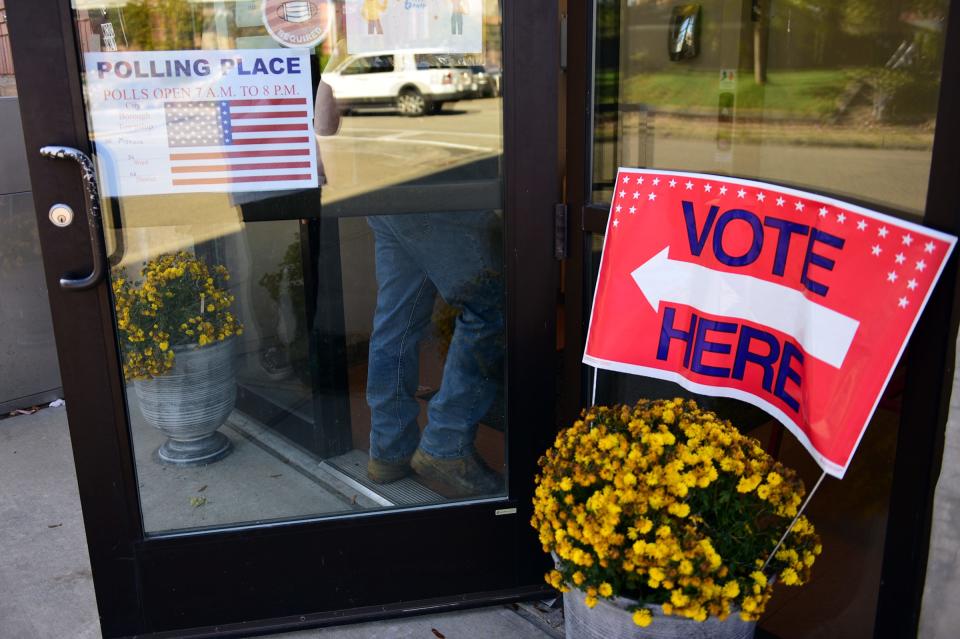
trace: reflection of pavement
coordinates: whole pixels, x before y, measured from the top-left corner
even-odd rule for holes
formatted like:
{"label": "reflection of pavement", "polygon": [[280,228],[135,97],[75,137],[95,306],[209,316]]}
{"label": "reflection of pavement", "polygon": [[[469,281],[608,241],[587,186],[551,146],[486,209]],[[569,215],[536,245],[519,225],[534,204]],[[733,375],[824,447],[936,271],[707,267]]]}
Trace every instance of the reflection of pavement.
{"label": "reflection of pavement", "polygon": [[[912,215],[910,219],[915,219],[924,210],[931,156],[929,151],[922,150],[737,143],[724,155],[718,150],[715,140],[680,139],[657,136],[653,144],[654,167],[673,170],[710,172],[771,181],[833,194],[840,199],[851,198],[882,204]],[[613,158],[615,151],[612,143],[598,145],[598,157]]]}
{"label": "reflection of pavement", "polygon": [[408,181],[499,154],[502,148],[501,98],[457,102],[447,106],[441,114],[416,118],[404,117],[392,112],[363,113],[343,118],[340,131],[336,136],[318,138],[328,182],[323,191],[323,201],[328,204],[387,186]]}

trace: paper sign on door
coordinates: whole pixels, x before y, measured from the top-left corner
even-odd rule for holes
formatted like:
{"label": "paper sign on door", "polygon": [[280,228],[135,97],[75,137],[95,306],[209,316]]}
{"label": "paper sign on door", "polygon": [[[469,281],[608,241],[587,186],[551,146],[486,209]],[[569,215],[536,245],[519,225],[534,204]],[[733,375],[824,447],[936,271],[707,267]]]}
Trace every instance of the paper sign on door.
{"label": "paper sign on door", "polygon": [[347,47],[349,53],[380,53],[404,50],[438,53],[482,53],[483,2],[477,0],[346,0]]}
{"label": "paper sign on door", "polygon": [[102,191],[109,197],[167,193],[263,191],[314,188],[318,183],[309,59],[306,51],[285,49],[85,53],[86,87]]}

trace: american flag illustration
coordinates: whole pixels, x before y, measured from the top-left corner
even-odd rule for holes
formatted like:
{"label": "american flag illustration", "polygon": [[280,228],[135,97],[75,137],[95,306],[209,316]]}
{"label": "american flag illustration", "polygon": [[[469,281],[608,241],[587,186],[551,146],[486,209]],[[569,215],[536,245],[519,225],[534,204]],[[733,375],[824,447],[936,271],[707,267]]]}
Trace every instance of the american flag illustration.
{"label": "american flag illustration", "polygon": [[311,155],[313,143],[306,98],[265,98],[197,101],[164,103],[164,109],[172,186],[183,187],[206,185],[258,183],[269,190],[271,182],[312,181],[316,176],[316,168]]}

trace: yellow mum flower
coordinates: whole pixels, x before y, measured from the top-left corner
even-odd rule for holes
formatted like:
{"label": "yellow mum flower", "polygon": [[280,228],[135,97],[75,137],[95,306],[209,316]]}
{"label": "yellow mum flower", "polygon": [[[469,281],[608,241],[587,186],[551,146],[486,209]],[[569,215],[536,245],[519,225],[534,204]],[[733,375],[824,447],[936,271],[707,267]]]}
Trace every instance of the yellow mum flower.
{"label": "yellow mum flower", "polygon": [[[760,567],[802,501],[804,487],[795,473],[767,455],[756,439],[744,435],[709,411],[699,410],[691,400],[642,400],[633,407],[593,407],[569,428],[559,433],[542,459],[535,489],[533,525],[544,548],[560,557],[560,586],[576,586],[584,590],[587,604],[596,605],[598,598],[614,596],[614,584],[634,582],[661,592],[663,612],[701,621],[711,616],[723,619],[739,608],[744,617],[755,621],[763,612],[771,593]],[[781,583],[797,585],[809,580],[810,566],[821,549],[813,526],[804,518],[786,538],[771,567]],[[201,332],[216,340],[227,332],[223,328],[207,329],[208,317],[199,322]],[[635,610],[638,621],[653,621],[650,610]],[[756,520],[770,523],[759,528],[752,525]]]}
{"label": "yellow mum flower", "polygon": [[668,509],[669,512],[681,518],[684,518],[688,516],[690,512],[690,506],[685,503],[674,503],[669,506]]}
{"label": "yellow mum flower", "polygon": [[741,493],[747,493],[752,491],[757,488],[762,479],[759,475],[754,474],[748,477],[742,477],[739,481],[737,487],[737,491]]}
{"label": "yellow mum flower", "polygon": [[635,624],[640,627],[647,627],[652,623],[653,619],[651,611],[645,608],[642,608],[635,611],[632,616],[632,619]]}
{"label": "yellow mum flower", "polygon": [[740,594],[740,589],[739,584],[735,581],[728,581],[723,587],[722,593],[725,598],[732,599],[736,597]]}
{"label": "yellow mum flower", "polygon": [[785,585],[794,585],[798,583],[799,579],[797,573],[792,567],[788,567],[781,571],[780,575]]}

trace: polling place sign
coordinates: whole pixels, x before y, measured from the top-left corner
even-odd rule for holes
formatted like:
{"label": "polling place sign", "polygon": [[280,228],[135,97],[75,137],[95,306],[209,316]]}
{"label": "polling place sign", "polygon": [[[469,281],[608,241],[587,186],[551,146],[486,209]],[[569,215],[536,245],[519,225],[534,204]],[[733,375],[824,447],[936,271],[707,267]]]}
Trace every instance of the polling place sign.
{"label": "polling place sign", "polygon": [[191,192],[230,192],[311,188],[318,185],[316,145],[312,126],[313,110],[309,58],[305,50],[276,49],[141,52],[101,52],[84,54],[85,86],[102,192],[109,196],[123,196]]}
{"label": "polling place sign", "polygon": [[842,478],[957,238],[883,214],[822,196],[760,182],[693,173],[620,169],[608,223],[583,362],[596,367],[673,381],[696,393],[741,399],[767,411],[794,433],[827,473]]}

